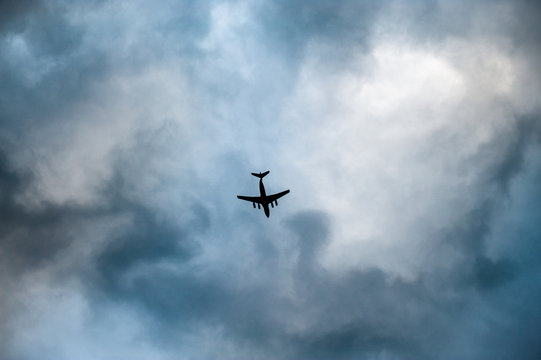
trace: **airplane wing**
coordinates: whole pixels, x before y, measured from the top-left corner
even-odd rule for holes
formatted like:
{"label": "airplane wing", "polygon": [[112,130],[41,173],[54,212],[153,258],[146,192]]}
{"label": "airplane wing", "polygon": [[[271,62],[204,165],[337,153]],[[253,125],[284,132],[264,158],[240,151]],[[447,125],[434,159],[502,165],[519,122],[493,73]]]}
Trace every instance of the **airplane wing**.
{"label": "airplane wing", "polygon": [[250,202],[262,204],[263,203],[261,199],[261,197],[256,197],[242,196],[238,195],[237,198],[243,200],[250,201]]}
{"label": "airplane wing", "polygon": [[267,203],[271,203],[275,201],[281,197],[289,193],[290,192],[289,188],[288,190],[283,191],[279,193],[274,194],[266,196],[266,199],[265,199]]}

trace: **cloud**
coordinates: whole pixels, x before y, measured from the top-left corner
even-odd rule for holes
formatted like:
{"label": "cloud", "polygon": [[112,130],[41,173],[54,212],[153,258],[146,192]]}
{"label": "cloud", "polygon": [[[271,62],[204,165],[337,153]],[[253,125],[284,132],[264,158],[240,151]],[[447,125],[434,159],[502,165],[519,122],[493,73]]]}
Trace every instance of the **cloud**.
{"label": "cloud", "polygon": [[[0,9],[0,230],[1,296],[0,358],[15,359],[157,358],[224,359],[480,358],[538,358],[539,349],[536,342],[539,290],[539,88],[538,6],[523,2],[349,2],[215,1],[207,3],[165,2],[158,5],[122,1],[81,3],[4,2]],[[250,171],[272,169],[265,183],[268,192],[292,189],[268,219],[234,197],[259,191]]]}
{"label": "cloud", "polygon": [[25,0],[21,1],[4,1],[0,6],[1,17],[0,18],[0,31],[7,31],[15,29],[20,28],[21,19],[23,19],[30,13],[39,8],[39,2],[32,0]]}

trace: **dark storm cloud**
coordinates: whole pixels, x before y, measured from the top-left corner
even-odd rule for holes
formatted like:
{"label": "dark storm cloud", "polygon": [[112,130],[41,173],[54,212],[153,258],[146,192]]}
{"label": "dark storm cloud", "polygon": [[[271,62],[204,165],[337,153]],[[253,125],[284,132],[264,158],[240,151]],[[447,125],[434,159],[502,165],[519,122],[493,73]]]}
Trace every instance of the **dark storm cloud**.
{"label": "dark storm cloud", "polygon": [[30,13],[35,10],[39,8],[40,2],[37,0],[6,0],[1,2],[0,3],[0,31],[4,31],[7,29],[14,28],[16,29],[23,25],[20,24],[25,17]]}
{"label": "dark storm cloud", "polygon": [[[192,285],[205,290],[205,286],[198,286],[195,281],[188,279],[185,284],[167,271],[162,272],[158,270],[143,274],[135,279],[127,280],[126,275],[141,266],[147,266],[151,269],[152,265],[165,261],[171,261],[183,263],[192,258],[198,251],[197,244],[192,240],[192,235],[203,232],[210,226],[210,222],[207,210],[200,204],[189,205],[191,212],[194,216],[188,225],[188,229],[181,227],[158,211],[135,201],[126,196],[124,187],[126,183],[122,180],[123,176],[132,176],[121,171],[111,183],[107,189],[109,203],[114,212],[129,214],[131,225],[120,234],[112,237],[108,243],[97,255],[95,261],[96,274],[87,279],[96,282],[89,285],[90,292],[96,290],[106,295],[107,298],[130,300],[148,305],[151,310],[166,314],[172,311],[179,312],[175,304],[178,298],[171,298],[162,293],[170,294],[177,285],[188,288]],[[160,299],[164,299],[167,303],[161,303]]]}
{"label": "dark storm cloud", "polygon": [[27,20],[19,28],[6,30],[0,34],[0,49],[4,55],[0,59],[0,120],[2,124],[2,135],[6,136],[17,143],[23,139],[28,126],[39,126],[45,122],[57,122],[57,117],[75,102],[89,95],[87,91],[90,86],[108,73],[105,56],[99,52],[81,48],[82,28],[70,23],[63,8],[52,3],[47,6],[40,4],[39,11],[31,12],[27,15]]}
{"label": "dark storm cloud", "polygon": [[75,227],[83,219],[97,215],[96,209],[87,209],[69,206],[61,206],[49,205],[37,210],[29,210],[17,202],[17,198],[32,182],[32,174],[22,173],[13,169],[6,154],[2,151],[0,155],[0,262],[2,289],[0,297],[0,305],[3,309],[0,317],[1,321],[0,330],[1,343],[0,357],[9,358],[10,341],[13,335],[13,330],[8,327],[14,312],[18,311],[17,297],[13,295],[22,276],[32,271],[40,269],[55,261],[56,256],[68,247],[73,241],[69,231]]}
{"label": "dark storm cloud", "polygon": [[399,355],[405,358],[424,358],[423,350],[420,345],[404,331],[402,322],[409,314],[400,314],[398,303],[414,302],[423,290],[422,284],[405,284],[400,281],[389,281],[382,271],[375,269],[361,272],[357,271],[350,272],[344,278],[338,278],[328,273],[316,263],[315,255],[327,244],[331,232],[329,219],[325,214],[317,212],[299,213],[288,222],[288,226],[296,235],[299,254],[297,262],[297,275],[295,281],[295,287],[298,298],[306,300],[306,307],[302,306],[294,310],[314,324],[309,330],[292,334],[288,340],[292,345],[293,354],[290,358],[339,359],[348,359],[363,356],[372,356],[386,351],[390,355]]}
{"label": "dark storm cloud", "polygon": [[[539,267],[541,231],[540,226],[541,198],[538,185],[539,179],[539,159],[531,156],[531,151],[539,147],[539,115],[534,113],[521,119],[517,138],[488,177],[491,183],[498,184],[502,192],[499,201],[508,203],[512,210],[504,212],[509,219],[496,216],[499,208],[501,212],[501,202],[491,203],[481,208],[475,213],[469,214],[470,231],[465,231],[467,227],[454,234],[455,243],[459,244],[464,256],[464,266],[455,273],[461,274],[458,282],[463,298],[469,302],[468,310],[464,311],[461,331],[463,335],[456,335],[450,345],[441,352],[442,358],[449,359],[461,358],[482,359],[498,358],[507,359],[521,358],[528,359],[535,359],[539,357],[540,351],[537,338],[531,334],[538,334],[541,315],[537,306],[541,297],[541,287],[538,279]],[[505,242],[508,250],[504,256],[496,259],[487,256],[487,250],[493,242]],[[468,291],[470,287],[475,290],[475,296]],[[499,224],[504,220],[506,225]],[[523,179],[529,179],[525,184]]]}
{"label": "dark storm cloud", "polygon": [[476,259],[474,268],[475,280],[478,287],[482,289],[491,289],[503,285],[508,282],[513,280],[515,276],[514,271],[515,266],[508,260],[502,260],[494,261],[485,257],[480,257]]}
{"label": "dark storm cloud", "polygon": [[[58,121],[57,116],[73,102],[81,98],[89,84],[89,80],[103,74],[103,63],[99,54],[83,54],[80,48],[81,29],[69,23],[63,8],[52,2],[46,4],[36,1],[3,1],[0,7],[0,13],[3,21],[0,30],[0,99],[0,136],[2,143],[0,168],[1,198],[2,249],[5,257],[3,263],[9,274],[11,270],[23,271],[38,266],[44,261],[51,261],[59,251],[69,245],[72,240],[65,230],[84,217],[97,215],[101,210],[68,205],[47,204],[39,209],[32,209],[21,203],[21,197],[35,182],[34,164],[23,164],[16,169],[12,163],[18,154],[34,147],[25,137],[28,129],[34,126],[52,125]],[[13,52],[12,45],[18,36],[29,53],[19,54]],[[33,71],[44,72],[34,80],[29,80]]]}
{"label": "dark storm cloud", "polygon": [[541,300],[541,284],[539,280],[539,259],[541,255],[541,230],[540,223],[541,193],[537,185],[541,178],[539,163],[525,171],[529,173],[529,181],[511,189],[510,194],[515,209],[508,218],[497,217],[497,221],[505,221],[505,225],[495,224],[491,235],[487,237],[487,241],[504,241],[507,245],[507,259],[494,260],[480,257],[475,263],[474,270],[479,297],[473,296],[469,298],[471,304],[464,314],[461,331],[463,335],[454,336],[452,345],[447,348],[442,357],[446,359],[466,358],[477,359],[488,359],[496,357],[503,359],[521,358],[526,359],[535,359],[539,357],[540,351],[538,338],[541,316],[538,305]]}
{"label": "dark storm cloud", "polygon": [[375,18],[387,2],[363,1],[337,1],[319,0],[308,3],[301,1],[277,1],[265,3],[259,10],[259,17],[266,28],[268,36],[276,40],[272,44],[277,46],[279,50],[284,50],[293,54],[301,54],[309,41],[316,39],[335,43],[336,47],[341,47],[346,50],[353,45],[364,45],[369,34]]}
{"label": "dark storm cloud", "polygon": [[539,42],[541,38],[541,31],[538,26],[536,26],[541,16],[541,6],[538,2],[525,1],[519,1],[513,4],[516,10],[517,19],[519,19],[518,24],[510,35],[514,36],[516,46],[525,44],[534,48],[535,48],[538,56],[541,49]]}
{"label": "dark storm cloud", "polygon": [[12,169],[3,151],[0,155],[0,250],[4,274],[13,275],[12,271],[19,272],[26,271],[41,265],[45,261],[51,261],[57,252],[67,246],[71,240],[65,235],[63,228],[69,226],[69,222],[88,214],[85,210],[70,206],[62,207],[52,205],[37,211],[31,211],[18,204],[16,199],[31,182],[31,174],[22,174]]}
{"label": "dark storm cloud", "polygon": [[[164,23],[148,32],[129,34],[123,32],[120,24],[102,30],[111,32],[112,44],[110,49],[101,43],[85,41],[90,31],[84,24],[74,22],[70,17],[70,9],[81,7],[81,11],[96,12],[104,2],[95,1],[84,4],[55,2],[23,1],[19,2],[7,2],[5,6],[25,20],[12,25],[7,22],[5,28],[0,30],[0,51],[3,55],[0,59],[0,118],[3,136],[15,137],[12,141],[24,140],[26,127],[40,127],[44,123],[58,123],[60,116],[65,123],[67,118],[61,116],[77,102],[96,97],[95,86],[115,73],[132,70],[139,71],[153,61],[155,57],[166,57],[170,55],[162,47],[164,42],[175,45],[169,50],[189,60],[198,59],[203,55],[195,44],[208,32],[209,6],[197,6],[190,2],[180,2],[171,9],[171,14]],[[128,36],[138,36],[145,45],[122,47]],[[81,121],[72,115],[67,121],[76,124]]]}
{"label": "dark storm cloud", "polygon": [[[125,196],[124,183],[117,178],[104,188],[108,200],[105,204],[74,205],[42,204],[39,209],[28,209],[16,200],[34,181],[32,174],[22,174],[12,168],[5,154],[1,152],[0,163],[0,255],[3,288],[0,305],[6,309],[13,306],[16,296],[9,294],[17,288],[16,281],[26,274],[35,271],[46,271],[47,267],[69,254],[66,250],[79,242],[84,228],[98,226],[103,219],[127,216],[129,224],[111,232],[104,248],[95,258],[96,275],[89,272],[84,266],[90,259],[84,259],[78,264],[70,265],[70,274],[55,273],[55,278],[74,277],[84,280],[90,296],[98,295],[98,299],[127,300],[146,305],[147,309],[158,316],[162,315],[165,322],[170,321],[172,314],[182,318],[196,318],[215,308],[214,299],[221,298],[221,285],[212,283],[207,284],[191,274],[180,280],[166,271],[148,271],[144,276],[129,280],[123,276],[139,266],[151,266],[163,260],[182,262],[192,257],[197,248],[192,241],[192,234],[204,231],[209,225],[208,214],[202,205],[192,205],[194,215],[188,230],[173,224],[154,209]],[[12,314],[2,312],[2,342],[9,341],[13,330],[6,325],[12,322]],[[0,351],[0,358],[10,358],[10,344],[6,343]]]}
{"label": "dark storm cloud", "polygon": [[[20,272],[41,266],[43,262],[51,261],[63,249],[73,243],[72,232],[68,230],[86,223],[91,224],[101,217],[113,217],[120,214],[128,214],[133,221],[133,227],[128,228],[125,234],[118,235],[107,245],[106,256],[99,258],[101,272],[110,276],[117,271],[129,269],[133,265],[140,262],[152,262],[168,256],[184,256],[188,250],[183,248],[180,241],[185,235],[182,229],[170,225],[151,209],[123,196],[121,183],[113,181],[106,189],[108,196],[108,202],[104,204],[78,205],[69,203],[62,205],[46,203],[36,209],[26,207],[17,200],[34,181],[33,176],[13,169],[3,151],[0,158],[0,248],[3,259],[4,270]],[[193,232],[208,227],[208,220],[205,210],[199,206],[194,206]]]}
{"label": "dark storm cloud", "polygon": [[[98,281],[93,285],[109,294],[108,298],[117,301],[128,301],[138,305],[161,320],[163,330],[160,337],[167,340],[172,328],[179,326],[187,331],[197,325],[218,326],[224,330],[226,337],[251,349],[254,356],[289,358],[344,359],[375,356],[382,353],[403,358],[419,359],[432,357],[445,341],[443,326],[464,301],[438,293],[429,285],[438,279],[422,279],[413,283],[388,279],[381,270],[354,271],[341,278],[328,273],[318,265],[315,256],[328,243],[331,230],[328,216],[321,212],[307,211],[293,215],[286,225],[294,235],[296,242],[293,248],[298,254],[294,279],[295,298],[282,297],[276,283],[263,281],[268,276],[282,276],[280,268],[259,269],[260,283],[238,288],[231,279],[219,274],[203,275],[189,266],[180,273],[172,273],[153,262],[160,260],[171,260],[181,263],[189,259],[179,255],[177,242],[172,242],[171,249],[164,251],[151,250],[144,252],[138,251],[144,247],[161,246],[155,243],[166,240],[167,236],[148,236],[148,224],[136,227],[140,236],[132,236],[132,243],[119,239],[106,248],[97,259]],[[114,279],[122,291],[115,290],[112,297],[110,285],[104,285],[100,278]],[[311,324],[304,329],[287,330],[296,322]],[[132,272],[134,266],[147,264],[145,272]],[[177,231],[176,237],[183,236]]]}

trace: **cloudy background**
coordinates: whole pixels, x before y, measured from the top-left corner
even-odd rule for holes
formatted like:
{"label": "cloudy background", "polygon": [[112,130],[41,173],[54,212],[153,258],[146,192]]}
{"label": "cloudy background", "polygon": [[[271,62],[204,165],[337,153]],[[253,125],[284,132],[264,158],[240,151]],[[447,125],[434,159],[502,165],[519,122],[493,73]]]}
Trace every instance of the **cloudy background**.
{"label": "cloudy background", "polygon": [[[299,1],[62,1],[0,1],[0,360],[79,359],[538,359],[541,355],[541,179],[541,6],[529,1]],[[258,194],[257,180],[248,173],[271,169],[265,183],[268,193],[292,189],[268,218],[234,196]]]}

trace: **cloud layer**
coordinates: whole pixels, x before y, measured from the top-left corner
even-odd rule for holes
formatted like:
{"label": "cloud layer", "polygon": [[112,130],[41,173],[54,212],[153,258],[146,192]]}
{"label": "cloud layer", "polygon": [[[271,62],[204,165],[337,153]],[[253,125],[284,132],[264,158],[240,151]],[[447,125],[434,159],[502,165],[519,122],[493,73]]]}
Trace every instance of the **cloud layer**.
{"label": "cloud layer", "polygon": [[[528,2],[320,1],[167,1],[152,5],[141,1],[82,2],[5,1],[0,7],[0,351],[1,359],[425,359],[537,359],[541,292],[540,269],[541,158],[539,21],[541,8]],[[267,192],[292,189],[268,219],[234,197],[259,191],[249,172],[269,170]]]}

